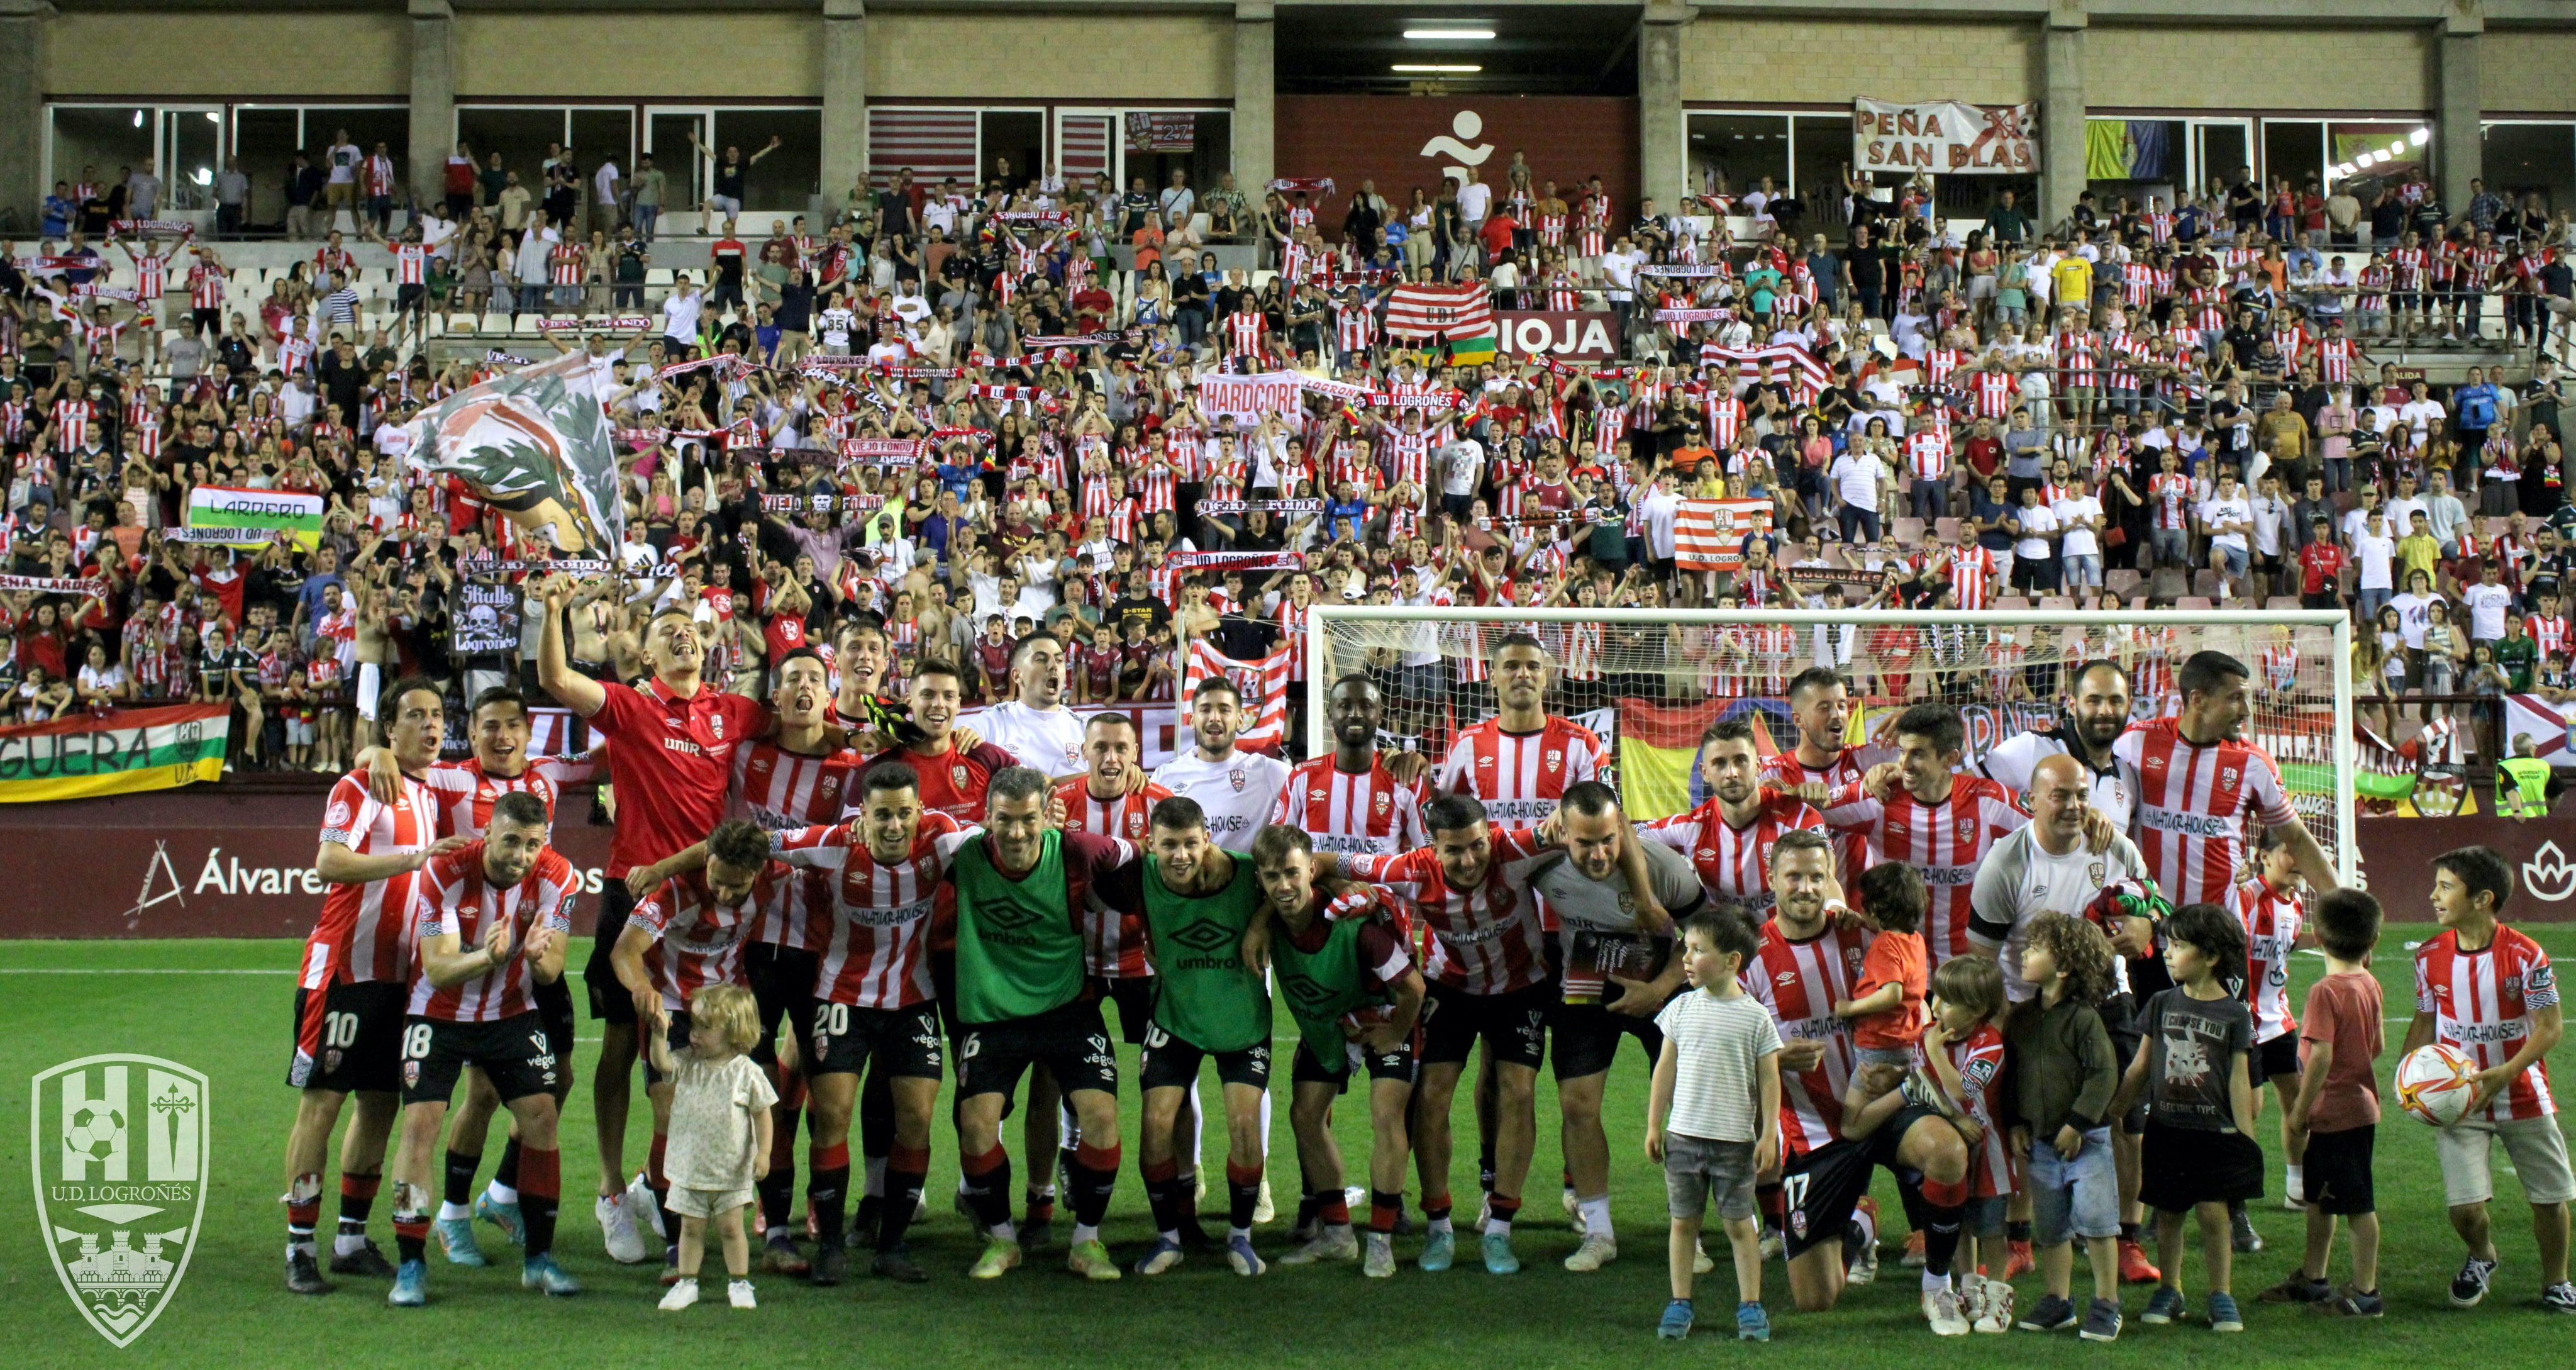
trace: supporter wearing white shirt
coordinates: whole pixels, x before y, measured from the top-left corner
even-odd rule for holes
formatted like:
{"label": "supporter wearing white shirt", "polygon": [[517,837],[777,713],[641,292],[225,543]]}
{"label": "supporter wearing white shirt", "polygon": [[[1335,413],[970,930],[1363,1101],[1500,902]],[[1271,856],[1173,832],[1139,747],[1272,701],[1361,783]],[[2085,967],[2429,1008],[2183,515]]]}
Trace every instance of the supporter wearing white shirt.
{"label": "supporter wearing white shirt", "polygon": [[1234,742],[1247,720],[1238,691],[1222,675],[1204,681],[1190,704],[1189,720],[1196,745],[1153,772],[1152,781],[1201,806],[1209,833],[1218,846],[1236,854],[1249,853],[1253,837],[1266,824],[1292,768],[1276,758],[1239,750]]}
{"label": "supporter wearing white shirt", "polygon": [[2399,611],[2402,636],[2408,648],[2419,652],[2424,649],[2425,630],[2428,620],[2428,607],[2433,597],[2410,589],[2396,596],[2388,602]]}
{"label": "supporter wearing white shirt", "polygon": [[669,341],[686,348],[694,348],[698,340],[698,325],[704,305],[697,286],[687,276],[680,276],[675,288],[665,301],[662,310],[663,319],[662,334]]}
{"label": "supporter wearing white shirt", "polygon": [[2432,433],[2439,431],[2447,424],[2447,413],[2442,403],[2426,398],[2421,398],[2409,402],[2399,408],[2397,417],[2399,421],[2411,426],[2417,446],[2422,446]]}
{"label": "supporter wearing white shirt", "polygon": [[1649,557],[1656,562],[1671,562],[1676,556],[1676,527],[1680,498],[1671,488],[1671,475],[1660,474],[1641,502]]}
{"label": "supporter wearing white shirt", "polygon": [[2014,508],[2011,513],[2021,530],[2014,547],[2016,560],[2046,561],[2054,556],[2054,542],[2049,535],[2057,533],[2061,526],[2058,518],[2049,508],[2034,501]]}
{"label": "supporter wearing white shirt", "polygon": [[2481,581],[2462,590],[2459,598],[2470,613],[2469,637],[2472,642],[2498,642],[2505,636],[2505,621],[2513,605],[2514,593],[2500,583],[2499,566],[2490,558],[2483,567]]}
{"label": "supporter wearing white shirt", "polygon": [[2101,552],[2098,536],[2104,513],[2100,500],[2086,489],[2072,486],[2074,492],[2056,501],[2049,507],[2063,531],[2060,547],[2063,567],[2062,582],[2069,590],[2087,587],[2100,587],[2103,583]]}
{"label": "supporter wearing white shirt", "polygon": [[1066,775],[1084,768],[1082,719],[1061,704],[1067,677],[1065,650],[1056,638],[1040,632],[1020,643],[1012,666],[1020,698],[961,717],[989,742],[1010,752],[1020,763],[1052,776]]}
{"label": "supporter wearing white shirt", "polygon": [[2385,603],[2394,590],[2393,571],[2396,541],[2389,533],[2383,516],[2373,515],[2367,530],[2350,537],[2357,574],[2356,588],[2359,595],[2361,608],[2366,615],[2375,615],[2373,591],[2379,602]]}

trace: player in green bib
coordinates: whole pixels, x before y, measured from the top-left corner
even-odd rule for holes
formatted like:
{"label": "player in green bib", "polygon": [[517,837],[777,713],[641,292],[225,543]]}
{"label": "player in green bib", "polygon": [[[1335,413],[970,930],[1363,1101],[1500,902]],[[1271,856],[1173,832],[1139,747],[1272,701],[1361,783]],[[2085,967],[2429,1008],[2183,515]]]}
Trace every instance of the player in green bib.
{"label": "player in green bib", "polygon": [[1118,1060],[1096,1002],[1085,992],[1083,922],[1087,893],[1135,866],[1136,848],[1119,839],[1053,829],[1048,818],[1049,778],[1028,767],[1007,767],[989,781],[984,832],[960,845],[945,875],[956,891],[956,1011],[963,1032],[959,1044],[959,1135],[965,1195],[989,1241],[969,1275],[990,1280],[1020,1262],[1021,1248],[1010,1214],[1010,1163],[999,1136],[1006,1100],[1032,1064],[1050,1073],[1081,1122],[1082,1144],[1067,1165],[1076,1224],[1067,1267],[1093,1280],[1115,1280],[1121,1275],[1099,1238],[1098,1228],[1115,1185],[1120,1153],[1116,1099]]}
{"label": "player in green bib", "polygon": [[1268,948],[1270,965],[1302,1040],[1292,1065],[1291,1123],[1307,1188],[1323,1197],[1318,1234],[1283,1264],[1350,1259],[1358,1255],[1342,1190],[1344,1167],[1330,1124],[1330,1106],[1346,1088],[1355,1063],[1367,1069],[1373,1141],[1369,1164],[1371,1207],[1363,1274],[1381,1279],[1395,1274],[1391,1240],[1400,1210],[1410,1141],[1406,1118],[1418,1065],[1416,1026],[1427,989],[1405,943],[1403,928],[1364,886],[1350,887],[1317,875],[1310,835],[1298,828],[1276,823],[1256,834],[1251,855],[1273,931]]}
{"label": "player in green bib", "polygon": [[1180,1175],[1177,1131],[1185,1096],[1195,1089],[1203,1059],[1213,1057],[1222,1088],[1228,1135],[1229,1263],[1239,1275],[1258,1275],[1266,1268],[1249,1238],[1263,1173],[1261,1106],[1269,1080],[1272,1010],[1264,978],[1241,957],[1244,936],[1261,908],[1261,889],[1247,864],[1215,844],[1199,803],[1178,795],[1158,801],[1149,815],[1148,854],[1134,878],[1105,881],[1098,895],[1106,907],[1141,913],[1156,974],[1156,1001],[1138,1059],[1144,1088],[1141,1165],[1159,1236],[1137,1267],[1140,1274],[1160,1274],[1182,1263],[1184,1226],[1195,1226],[1194,1186]]}

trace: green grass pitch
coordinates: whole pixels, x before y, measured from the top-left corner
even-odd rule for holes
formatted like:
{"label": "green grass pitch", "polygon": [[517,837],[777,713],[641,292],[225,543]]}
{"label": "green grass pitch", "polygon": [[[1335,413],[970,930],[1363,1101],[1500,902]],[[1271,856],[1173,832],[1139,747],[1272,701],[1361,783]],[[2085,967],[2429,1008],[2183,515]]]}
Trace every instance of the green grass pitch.
{"label": "green grass pitch", "polygon": [[[280,1148],[295,1096],[283,1084],[295,943],[103,942],[0,944],[0,1164],[24,1178],[28,1080],[41,1069],[101,1050],[163,1055],[212,1077],[214,1183],[200,1240],[176,1300],[133,1348],[118,1353],[79,1320],[48,1262],[26,1179],[0,1184],[0,1325],[13,1334],[13,1364],[44,1366],[666,1365],[709,1355],[762,1364],[1045,1366],[1640,1366],[1724,1356],[1791,1366],[1863,1367],[1937,1356],[1956,1364],[2251,1365],[2550,1364],[2576,1346],[2576,1322],[2541,1309],[2527,1210],[2499,1152],[2498,1238],[2504,1266],[2486,1306],[2459,1313],[2444,1298],[2462,1249],[2445,1221],[2431,1132],[2402,1116],[2383,1121],[2377,1175],[2385,1232],[2385,1321],[2345,1325],[2251,1300],[2297,1261],[2302,1220],[2279,1207],[2277,1156],[2255,1218],[2268,1249],[2236,1263],[2248,1331],[2222,1340],[2202,1326],[2146,1327],[2136,1322],[2146,1291],[2128,1291],[2129,1328],[2111,1348],[2025,1332],[1936,1344],[1918,1314],[1915,1278],[1889,1252],[1881,1278],[1823,1316],[1792,1312],[1778,1263],[1765,1270],[1776,1341],[1753,1348],[1729,1342],[1727,1274],[1702,1282],[1703,1333],[1676,1347],[1652,1336],[1665,1296],[1662,1184],[1638,1144],[1648,1068],[1631,1047],[1615,1066],[1608,1105],[1621,1259],[1602,1273],[1577,1277],[1557,1264],[1577,1243],[1555,1203],[1558,1154],[1553,1088],[1543,1072],[1530,1219],[1516,1229],[1523,1274],[1488,1276],[1463,1240],[1459,1268],[1434,1276],[1410,1268],[1415,1242],[1399,1238],[1397,1279],[1368,1282],[1350,1265],[1284,1269],[1247,1281],[1202,1258],[1160,1278],[1085,1285],[1051,1252],[990,1286],[963,1278],[978,1246],[945,1201],[955,1176],[954,1135],[935,1136],[932,1215],[913,1235],[933,1283],[903,1288],[864,1277],[831,1291],[761,1276],[759,1310],[735,1313],[716,1301],[674,1316],[656,1311],[655,1267],[618,1268],[604,1257],[586,1198],[595,1167],[587,1083],[575,1091],[565,1134],[566,1201],[558,1252],[588,1292],[557,1302],[520,1291],[509,1263],[462,1271],[432,1256],[430,1308],[389,1310],[380,1284],[350,1280],[327,1299],[295,1298],[281,1288]],[[2375,961],[2388,998],[2386,1077],[2412,1001],[2408,943],[2428,929],[2392,926]],[[1125,1092],[1129,1162],[1105,1231],[1114,1253],[1130,1261],[1150,1234],[1132,1158],[1136,1096]],[[1282,1083],[1271,1164],[1285,1211],[1297,1188]],[[1338,1110],[1345,1157],[1356,1170],[1368,1150],[1365,1108]],[[1461,1102],[1458,1192],[1472,1197],[1472,1124]],[[2576,931],[2544,926],[2534,931],[2556,956],[2576,955]],[[1286,1250],[1286,1213],[1256,1238],[1268,1255]],[[639,1087],[629,1157],[639,1159],[648,1128]],[[373,1234],[390,1249],[389,1201],[380,1200]],[[2196,1255],[2185,1266],[2196,1309],[2204,1281]],[[2300,996],[2323,962],[2298,957]],[[2576,1049],[2562,1046],[2555,1062],[2564,1089]],[[1878,1201],[1896,1215],[1893,1184],[1881,1174]],[[2260,1128],[2268,1153],[2278,1149],[2271,1110]],[[2040,1291],[2029,1276],[2019,1286],[2025,1307]],[[486,1252],[507,1251],[486,1226]]]}

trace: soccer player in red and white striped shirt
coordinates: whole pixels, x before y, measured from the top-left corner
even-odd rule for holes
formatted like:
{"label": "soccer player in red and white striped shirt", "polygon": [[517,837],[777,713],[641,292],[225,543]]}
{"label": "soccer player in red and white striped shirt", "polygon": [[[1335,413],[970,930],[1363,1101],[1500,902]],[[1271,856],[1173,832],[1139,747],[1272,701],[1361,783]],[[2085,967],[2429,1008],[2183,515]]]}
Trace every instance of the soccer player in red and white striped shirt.
{"label": "soccer player in red and white striped shirt", "polygon": [[[1063,807],[1062,829],[1143,843],[1153,806],[1173,793],[1167,787],[1145,780],[1138,767],[1142,747],[1133,715],[1117,710],[1103,710],[1087,720],[1084,727],[1085,772],[1057,783],[1052,798]],[[1147,958],[1142,916],[1101,908],[1085,909],[1086,969],[1104,997],[1119,1003],[1122,1036],[1131,1043],[1140,1042],[1151,1007],[1152,966]]]}
{"label": "soccer player in red and white striped shirt", "polygon": [[2252,682],[2246,664],[2222,652],[2202,651],[2184,661],[2176,681],[2183,701],[2180,714],[2135,725],[2113,745],[2116,761],[2135,798],[2130,831],[2158,884],[2175,903],[2229,903],[2236,872],[2246,861],[2246,817],[2280,832],[2300,874],[2321,894],[2339,888],[2334,869],[2293,808],[2274,760],[2241,736],[2252,707]]}
{"label": "soccer player in red and white striped shirt", "polygon": [[[570,1033],[557,1036],[540,1011],[535,987],[560,981],[580,877],[567,859],[547,846],[549,811],[535,794],[515,793],[496,803],[487,836],[432,859],[421,874],[422,898],[417,928],[418,974],[411,985],[405,1043],[403,1135],[394,1167],[397,1183],[394,1222],[401,1265],[394,1302],[417,1303],[424,1295],[431,1176],[437,1165],[439,1136],[459,1077],[467,1065],[478,1068],[514,1114],[523,1137],[519,1188],[525,1248],[523,1282],[557,1296],[580,1291],[550,1258],[560,1192],[559,1089],[569,1070]],[[453,1257],[472,1248],[470,1213],[452,1201],[441,1208],[436,1221]]]}
{"label": "soccer player in red and white striped shirt", "polygon": [[297,1034],[287,1083],[305,1092],[287,1143],[288,1288],[301,1293],[325,1293],[313,1246],[320,1201],[322,1164],[345,1097],[365,1093],[363,1124],[342,1152],[341,1230],[331,1264],[343,1273],[387,1273],[387,1265],[364,1236],[394,1116],[412,960],[418,871],[433,857],[465,846],[464,838],[435,839],[433,798],[416,781],[437,757],[443,726],[442,696],[432,681],[412,676],[395,682],[381,695],[380,726],[406,780],[399,797],[386,804],[370,795],[365,772],[354,771],[336,783],[326,811],[314,873],[330,885],[319,920],[305,946],[296,999]]}
{"label": "soccer player in red and white striped shirt", "polygon": [[863,1072],[872,1056],[888,1081],[893,1127],[883,1163],[875,1220],[875,1274],[913,1284],[926,1279],[903,1245],[926,1179],[932,1115],[944,1062],[929,950],[930,929],[943,916],[954,919],[954,891],[944,881],[947,863],[968,834],[953,818],[924,808],[915,769],[900,762],[881,762],[865,772],[851,821],[776,834],[774,856],[784,864],[826,877],[830,889],[829,928],[815,979],[794,1015],[815,1114],[809,1202],[818,1244],[812,1273],[818,1283],[836,1283],[844,1272],[844,1202],[850,1178],[849,1127]]}
{"label": "soccer player in red and white striped shirt", "polygon": [[[1759,782],[1780,791],[1797,795],[1813,784],[1828,794],[1862,778],[1859,748],[1842,745],[1851,707],[1848,688],[1840,675],[1828,667],[1811,667],[1791,679],[1786,694],[1791,718],[1799,730],[1795,747],[1762,759]],[[1836,878],[1848,886],[1869,863],[1868,839],[1857,832],[1835,836]]]}
{"label": "soccer player in red and white striped shirt", "polygon": [[1587,728],[1547,712],[1544,705],[1550,662],[1544,645],[1524,631],[1502,635],[1492,652],[1492,677],[1500,712],[1461,731],[1442,764],[1433,788],[1439,792],[1471,794],[1484,802],[1489,819],[1503,832],[1533,828],[1554,813],[1567,785],[1600,777],[1610,761],[1601,739]]}
{"label": "soccer player in red and white striped shirt", "polygon": [[[2576,1312],[2576,1287],[2568,1283],[2566,1242],[2552,1239],[2567,1231],[2568,1150],[2547,1077],[2546,1055],[2563,1037],[2563,1008],[2550,958],[2534,939],[2498,920],[2514,886],[2513,868],[2492,849],[2472,845],[2436,856],[2430,902],[2443,931],[2421,945],[2415,956],[2415,1010],[2400,1056],[2438,1041],[2476,1062],[2475,1093],[2460,1121],[2442,1131],[2439,1148],[2446,1196],[2455,1229],[2486,1235],[2492,1186],[2489,1157],[2500,1139],[2531,1203],[2543,1258],[2544,1304],[2559,1312]],[[2491,1241],[2474,1242],[2450,1289],[2453,1304],[2466,1307],[2483,1299],[2498,1259]]]}
{"label": "soccer player in red and white striped shirt", "polygon": [[1876,859],[1908,862],[1918,871],[1931,895],[1920,932],[1934,963],[1971,951],[1968,934],[1975,872],[1994,842],[2029,822],[2027,813],[2003,786],[1981,775],[1953,773],[1964,745],[1964,723],[1956,709],[1930,702],[1909,707],[1895,721],[1898,761],[1873,768],[1869,775],[1836,791],[1821,809],[1828,827],[1867,835]]}
{"label": "soccer player in red and white striped shirt", "polygon": [[1766,917],[1771,906],[1770,869],[1771,853],[1783,832],[1823,827],[1823,818],[1802,799],[1759,785],[1760,762],[1750,721],[1740,717],[1712,723],[1702,738],[1701,776],[1713,797],[1689,812],[1638,825],[1639,837],[1671,847],[1689,857],[1710,899],[1737,907],[1751,918]]}
{"label": "soccer player in red and white striped shirt", "polygon": [[1390,856],[1429,844],[1421,823],[1421,784],[1397,780],[1378,752],[1376,742],[1385,711],[1382,694],[1364,674],[1352,673],[1336,681],[1326,699],[1327,715],[1336,748],[1329,754],[1310,758],[1292,769],[1270,821],[1291,826],[1307,834],[1315,852]]}

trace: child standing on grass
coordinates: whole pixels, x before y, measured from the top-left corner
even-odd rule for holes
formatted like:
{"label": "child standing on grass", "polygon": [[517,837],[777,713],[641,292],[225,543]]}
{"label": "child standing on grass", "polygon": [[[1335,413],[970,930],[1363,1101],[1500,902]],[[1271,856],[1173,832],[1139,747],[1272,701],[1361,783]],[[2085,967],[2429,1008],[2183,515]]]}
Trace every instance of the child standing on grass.
{"label": "child standing on grass", "polygon": [[[2331,1317],[2380,1317],[2384,1311],[2377,1284],[2379,1229],[2374,1203],[2373,1146],[2379,1107],[2375,1062],[2382,1049],[2383,991],[2368,967],[2383,917],[2378,901],[2365,891],[2346,889],[2325,896],[2315,909],[2314,930],[2327,958],[2328,972],[2307,994],[2300,1035],[2305,1057],[2298,1092],[2289,1105],[2285,1126],[2303,1146],[2306,1249],[2302,1266],[2260,1297],[2266,1303],[2307,1303]],[[2353,1278],[2338,1294],[2325,1278],[2338,1216],[2347,1219],[2352,1231]]]}
{"label": "child standing on grass", "polygon": [[1853,1019],[1857,1066],[1845,1090],[1843,1109],[1857,1113],[1873,1100],[1893,1092],[1911,1066],[1924,1029],[1928,965],[1925,944],[1918,931],[1929,902],[1926,886],[1911,864],[1887,861],[1862,872],[1855,886],[1863,917],[1879,930],[1867,949],[1852,998],[1833,1005],[1836,1016]]}
{"label": "child standing on grass", "polygon": [[2256,1103],[2249,1062],[2254,1030],[2251,1015],[2224,979],[2242,973],[2247,953],[2244,928],[2235,916],[2214,903],[2184,905],[2167,924],[2166,963],[2177,986],[2150,997],[2138,1016],[2141,1043],[2124,1076],[2115,1115],[2143,1094],[2149,1112],[2141,1150],[2140,1201],[2157,1213],[2158,1261],[2163,1277],[2141,1319],[2152,1326],[2174,1323],[2186,1313],[2181,1278],[2183,1220],[2188,1213],[2198,1220],[2210,1288],[2206,1306],[2213,1331],[2241,1332],[2243,1318],[2231,1291],[2233,1245],[2228,1205],[2261,1197],[2265,1158],[2251,1135]]}
{"label": "child standing on grass", "polygon": [[1760,953],[1754,930],[1735,914],[1711,911],[1688,920],[1683,927],[1684,971],[1691,991],[1674,998],[1655,1017],[1665,1041],[1653,1075],[1645,1144],[1648,1159],[1664,1166],[1672,1221],[1668,1249],[1671,1298],[1658,1327],[1659,1337],[1687,1338],[1693,1324],[1693,1277],[1705,1208],[1714,1199],[1732,1250],[1738,1294],[1736,1321],[1739,1339],[1768,1341],[1770,1329],[1760,1298],[1762,1256],[1755,1201],[1755,1176],[1778,1162],[1781,1038],[1769,1011],[1739,986],[1738,973]]}
{"label": "child standing on grass", "polygon": [[675,1057],[668,1046],[668,1017],[656,1006],[648,1035],[653,1069],[674,1079],[665,1167],[670,1187],[667,1210],[681,1217],[677,1261],[678,1279],[659,1303],[664,1311],[679,1311],[699,1301],[698,1274],[709,1220],[716,1224],[727,1266],[729,1303],[736,1309],[756,1308],[744,1219],[756,1182],[766,1176],[772,1144],[774,1091],[764,1071],[746,1056],[761,1037],[757,1001],[748,989],[722,983],[700,989],[690,1003],[687,1051]]}
{"label": "child standing on grass", "polygon": [[2096,1007],[2114,985],[2112,946],[2097,926],[2072,916],[2050,911],[2031,920],[2021,960],[2022,977],[2037,993],[2012,1014],[2006,1031],[2011,1065],[2011,1138],[2014,1154],[2024,1157],[2045,1296],[2016,1324],[2023,1330],[2046,1332],[2080,1325],[2071,1295],[2074,1236],[2085,1238],[2095,1287],[2089,1310],[2081,1317],[2079,1335],[2087,1341],[2115,1342],[2122,1328],[2118,1267],[2119,1195],[2109,1129],[2120,1077],[2109,1035]]}

